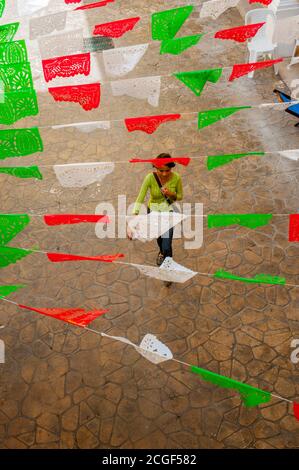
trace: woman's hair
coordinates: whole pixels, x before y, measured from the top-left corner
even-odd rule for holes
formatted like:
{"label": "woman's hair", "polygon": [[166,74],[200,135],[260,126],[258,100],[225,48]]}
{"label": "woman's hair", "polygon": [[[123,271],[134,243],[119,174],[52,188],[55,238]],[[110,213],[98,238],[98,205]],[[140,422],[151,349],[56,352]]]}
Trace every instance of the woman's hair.
{"label": "woman's hair", "polygon": [[[157,159],[172,158],[170,154],[166,153],[162,153],[160,154],[155,158]],[[176,166],[177,165],[173,162],[169,162],[164,165],[168,167],[168,168],[172,168]]]}

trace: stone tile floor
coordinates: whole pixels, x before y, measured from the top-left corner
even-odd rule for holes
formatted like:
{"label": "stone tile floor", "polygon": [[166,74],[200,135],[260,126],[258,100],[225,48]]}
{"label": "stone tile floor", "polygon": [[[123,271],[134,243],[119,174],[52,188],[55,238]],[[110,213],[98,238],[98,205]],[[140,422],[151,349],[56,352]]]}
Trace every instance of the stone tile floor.
{"label": "stone tile floor", "polygon": [[[180,364],[169,362],[156,366],[148,362],[130,347],[28,311],[19,311],[14,305],[3,303],[0,310],[1,338],[6,344],[6,363],[0,365],[0,448],[299,448],[299,427],[288,404],[275,399],[260,408],[248,409],[241,405],[239,397],[201,381]],[[159,281],[144,277],[131,267],[84,262],[52,265],[40,254],[34,254],[0,272],[1,283],[24,283],[28,287],[10,296],[12,300],[36,307],[59,307],[110,308],[109,313],[94,322],[92,328],[114,335],[125,336],[137,344],[146,333],[152,333],[169,346],[176,358],[263,388],[294,401],[299,396],[299,367],[290,362],[291,340],[299,337],[298,316],[299,288],[276,286],[263,287],[197,276],[187,283],[174,285],[168,289]],[[128,134],[119,122],[113,124],[110,132],[82,134],[72,129],[55,130],[47,128],[41,130],[45,147],[43,155],[26,157],[26,164],[37,163],[50,166],[42,168],[45,180],[36,182],[1,176],[1,212],[30,212],[33,221],[10,245],[24,247],[38,246],[40,250],[94,255],[103,253],[124,252],[128,262],[155,264],[156,243],[129,242],[125,239],[100,239],[95,236],[94,227],[78,226],[54,228],[45,226],[38,214],[58,212],[93,213],[100,202],[117,204],[118,195],[127,195],[127,205],[133,202],[143,178],[149,168],[117,163],[115,172],[99,186],[93,185],[81,190],[63,189],[58,183],[50,165],[63,162],[122,161],[134,156],[151,157],[162,151],[193,156],[261,150],[270,151],[297,148],[299,131],[293,127],[295,119],[282,111],[254,109],[240,113],[199,132],[193,119],[162,126],[152,137],[142,133]],[[237,212],[268,212],[286,214],[298,211],[298,164],[274,154],[240,160],[210,172],[205,168],[205,158],[196,160],[187,169],[179,168],[184,184],[185,202],[203,202],[205,213]],[[224,106],[274,102],[273,88],[283,86],[270,68],[256,73],[254,79],[242,78],[230,84],[223,79],[215,85],[209,83],[199,99],[169,76],[162,83],[160,104],[157,109],[135,99],[112,97],[105,86],[100,110],[85,114],[74,104],[53,104],[47,94],[39,93],[40,116],[22,121],[22,125],[47,125],[169,112],[191,112]],[[175,261],[203,273],[211,273],[220,268],[248,276],[263,272],[286,277],[288,283],[299,284],[299,246],[288,242],[288,217],[276,217],[270,225],[253,231],[236,227],[223,230],[204,230],[203,246],[193,250],[184,248],[185,240],[175,239]],[[158,55],[158,46],[151,46],[146,57],[128,77],[230,65],[246,61],[246,45],[206,39],[176,59]],[[243,23],[236,9],[231,9],[215,21],[198,22],[194,13],[185,30],[188,35],[202,30],[214,31]],[[123,17],[150,11],[145,1],[135,1],[136,8],[122,7]],[[147,42],[148,34],[138,32],[136,42]],[[102,13],[93,14],[90,23],[100,22]],[[163,2],[156,2],[156,10],[164,8]],[[117,44],[126,45],[126,37]]]}

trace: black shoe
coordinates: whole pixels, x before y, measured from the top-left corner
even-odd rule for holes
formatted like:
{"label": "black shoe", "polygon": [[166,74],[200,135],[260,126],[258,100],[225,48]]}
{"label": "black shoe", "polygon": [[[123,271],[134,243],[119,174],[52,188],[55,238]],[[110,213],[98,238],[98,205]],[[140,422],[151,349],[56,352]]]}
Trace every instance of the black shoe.
{"label": "black shoe", "polygon": [[160,251],[159,254],[157,256],[156,262],[157,266],[161,266],[161,265],[163,262],[165,258],[163,254]]}
{"label": "black shoe", "polygon": [[165,287],[170,287],[172,284],[172,282],[170,281],[165,281],[164,283]]}

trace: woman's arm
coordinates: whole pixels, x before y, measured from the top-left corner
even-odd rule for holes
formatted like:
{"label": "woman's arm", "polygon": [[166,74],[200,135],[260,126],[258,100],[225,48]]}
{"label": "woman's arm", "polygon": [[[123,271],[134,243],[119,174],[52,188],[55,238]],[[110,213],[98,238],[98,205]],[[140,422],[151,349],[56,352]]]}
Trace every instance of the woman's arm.
{"label": "woman's arm", "polygon": [[183,195],[182,180],[180,176],[179,177],[176,188],[176,200],[178,201],[183,199]]}
{"label": "woman's arm", "polygon": [[150,185],[149,180],[150,175],[147,175],[144,179],[134,206],[133,214],[138,215],[140,210],[141,204],[143,203]]}

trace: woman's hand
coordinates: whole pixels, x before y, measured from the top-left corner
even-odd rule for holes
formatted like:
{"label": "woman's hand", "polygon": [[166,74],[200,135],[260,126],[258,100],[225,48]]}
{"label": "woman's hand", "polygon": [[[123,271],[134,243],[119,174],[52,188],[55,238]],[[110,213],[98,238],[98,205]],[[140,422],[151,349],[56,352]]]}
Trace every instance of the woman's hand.
{"label": "woman's hand", "polygon": [[139,214],[135,212],[127,221],[127,237],[129,240],[133,240],[136,233],[136,229],[138,228],[138,224],[134,223],[135,220],[138,215]]}
{"label": "woman's hand", "polygon": [[133,234],[129,228],[127,228],[127,238],[130,240],[134,239],[133,238]]}
{"label": "woman's hand", "polygon": [[162,187],[161,190],[162,194],[171,199],[176,199],[176,193],[174,192],[172,192],[167,188]]}

